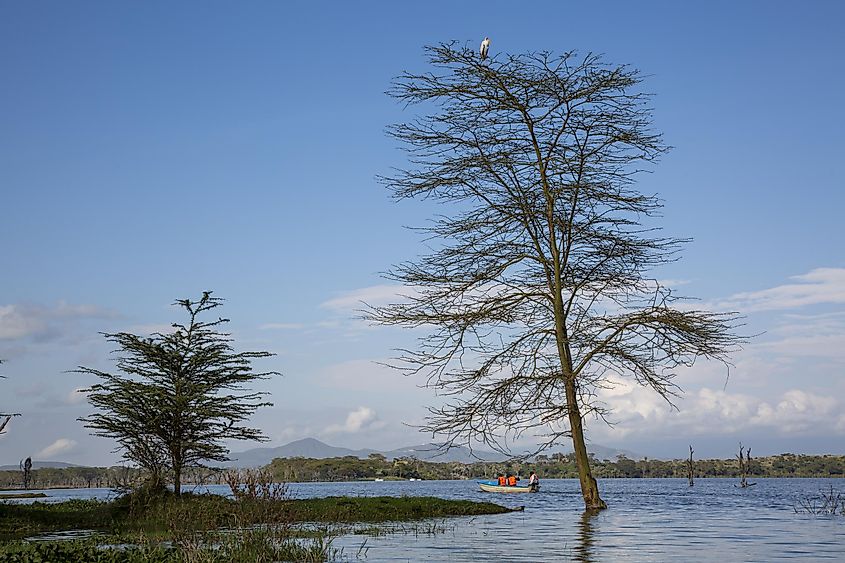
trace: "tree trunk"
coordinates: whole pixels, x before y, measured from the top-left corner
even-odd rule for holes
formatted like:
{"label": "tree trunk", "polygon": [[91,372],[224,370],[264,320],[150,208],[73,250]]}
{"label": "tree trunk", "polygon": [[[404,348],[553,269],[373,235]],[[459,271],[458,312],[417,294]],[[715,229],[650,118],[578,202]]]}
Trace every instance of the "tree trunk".
{"label": "tree trunk", "polygon": [[596,480],[592,475],[583,433],[582,420],[578,403],[574,377],[565,377],[565,386],[568,408],[568,413],[576,461],[582,493],[587,510],[597,510],[606,509],[608,505],[600,498]]}
{"label": "tree trunk", "polygon": [[174,492],[177,496],[181,495],[181,477],[182,469],[181,464],[174,464],[173,473],[174,471]]}
{"label": "tree trunk", "polygon": [[691,445],[689,447],[690,453],[688,463],[688,482],[690,487],[694,486],[694,466],[693,455],[694,451]]}

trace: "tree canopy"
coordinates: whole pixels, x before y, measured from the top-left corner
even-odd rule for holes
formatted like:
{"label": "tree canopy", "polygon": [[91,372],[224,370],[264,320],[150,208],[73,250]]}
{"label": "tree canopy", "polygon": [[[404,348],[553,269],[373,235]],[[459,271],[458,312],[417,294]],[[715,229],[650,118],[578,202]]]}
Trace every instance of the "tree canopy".
{"label": "tree canopy", "polygon": [[268,352],[234,352],[231,336],[218,330],[228,319],[200,320],[200,316],[222,305],[222,300],[205,291],[198,301],[183,299],[174,303],[187,312],[188,319],[184,324],[174,323],[172,332],[145,337],[125,332],[104,334],[105,338],[118,346],[115,373],[82,366],[76,372],[97,376],[101,381],[84,390],[96,412],[80,420],[97,435],[115,439],[124,458],[141,466],[157,481],[168,470],[172,475],[175,492],[180,493],[182,469],[211,461],[222,462],[228,459],[224,440],[266,440],[261,430],[243,425],[259,407],[272,405],[264,400],[265,393],[248,391],[246,385],[279,373],[253,371],[252,361],[273,355]]}

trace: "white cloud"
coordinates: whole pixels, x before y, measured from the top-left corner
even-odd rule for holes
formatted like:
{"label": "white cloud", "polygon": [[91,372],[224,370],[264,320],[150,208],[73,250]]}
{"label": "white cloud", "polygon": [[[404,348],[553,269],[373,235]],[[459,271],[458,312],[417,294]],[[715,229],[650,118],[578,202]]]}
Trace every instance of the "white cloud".
{"label": "white cloud", "polygon": [[845,434],[845,405],[835,397],[793,388],[769,398],[705,387],[690,393],[677,401],[679,411],[673,411],[654,391],[626,381],[610,390],[600,390],[599,397],[612,411],[610,420],[618,424],[612,429],[596,423],[592,425],[595,435],[619,438],[631,435],[637,435],[653,437],[687,435],[725,435],[743,431],[761,430],[781,436],[802,435],[822,430]]}
{"label": "white cloud", "polygon": [[383,284],[342,292],[337,296],[320,304],[321,308],[333,310],[350,312],[362,309],[365,303],[376,306],[404,300],[404,296],[413,295],[415,292],[414,288],[393,284]]}
{"label": "white cloud", "polygon": [[379,420],[375,411],[368,407],[362,406],[357,409],[348,413],[345,423],[342,425],[331,425],[324,430],[325,434],[350,433],[356,433],[363,430],[376,429],[382,427],[383,423]]}
{"label": "white cloud", "polygon": [[46,460],[53,457],[71,452],[77,446],[77,442],[74,440],[66,438],[60,438],[37,453],[34,457]]}
{"label": "white cloud", "polygon": [[806,274],[791,277],[796,283],[786,284],[758,291],[737,293],[722,302],[715,305],[715,309],[734,309],[746,313],[751,312],[790,309],[819,304],[845,304],[845,268],[817,268]]}
{"label": "white cloud", "polygon": [[69,392],[65,398],[65,403],[71,405],[76,405],[85,402],[87,398],[87,394],[83,392],[83,388],[78,388]]}
{"label": "white cloud", "polygon": [[15,305],[7,305],[5,306],[0,306],[0,339],[18,339],[38,332],[44,328],[44,321],[36,315],[28,314],[19,306]]}
{"label": "white cloud", "polygon": [[94,305],[80,304],[76,305],[60,302],[55,306],[49,307],[34,305],[13,304],[0,306],[0,340],[16,340],[31,337],[44,340],[60,336],[67,331],[66,324],[75,320],[97,318],[112,318],[117,315],[112,312]]}

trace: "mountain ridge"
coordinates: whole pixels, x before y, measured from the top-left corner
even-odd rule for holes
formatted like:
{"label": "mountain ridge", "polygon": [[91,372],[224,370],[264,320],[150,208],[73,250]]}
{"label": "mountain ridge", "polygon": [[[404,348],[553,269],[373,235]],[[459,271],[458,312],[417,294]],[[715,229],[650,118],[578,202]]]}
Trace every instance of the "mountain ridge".
{"label": "mountain ridge", "polygon": [[[494,452],[457,446],[445,451],[438,448],[437,444],[424,444],[402,447],[390,450],[377,450],[368,448],[356,449],[332,446],[312,437],[308,437],[290,442],[281,446],[256,448],[230,454],[232,461],[225,464],[231,467],[256,467],[266,465],[276,458],[304,457],[318,459],[337,457],[352,456],[363,459],[373,454],[379,454],[390,460],[402,457],[415,457],[421,461],[470,463],[481,461],[493,462],[507,460],[509,456]],[[596,458],[614,460],[619,455],[624,455],[630,459],[639,460],[646,456],[633,452],[594,444],[588,446],[588,451],[594,454]],[[562,448],[543,452],[548,456],[558,453],[568,454],[573,450]]]}

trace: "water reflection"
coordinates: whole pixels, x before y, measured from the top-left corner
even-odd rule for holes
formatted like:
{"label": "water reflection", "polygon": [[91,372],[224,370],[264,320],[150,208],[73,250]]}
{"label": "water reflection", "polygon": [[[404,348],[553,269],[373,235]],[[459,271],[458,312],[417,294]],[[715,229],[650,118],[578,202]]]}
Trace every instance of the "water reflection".
{"label": "water reflection", "polygon": [[584,511],[580,518],[578,529],[578,542],[573,550],[573,560],[583,563],[590,563],[594,561],[593,553],[594,541],[593,519],[597,517],[599,511]]}

